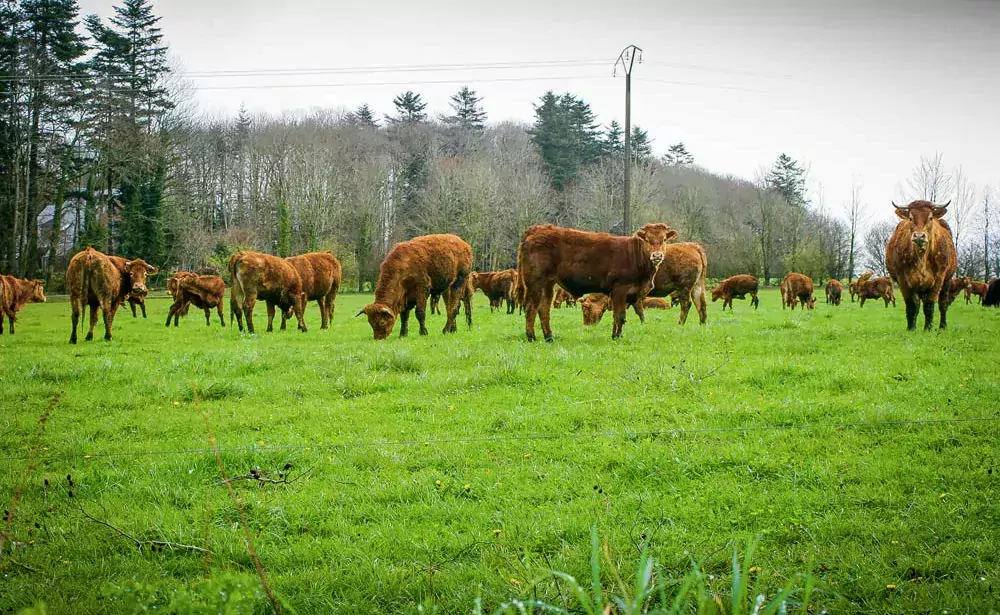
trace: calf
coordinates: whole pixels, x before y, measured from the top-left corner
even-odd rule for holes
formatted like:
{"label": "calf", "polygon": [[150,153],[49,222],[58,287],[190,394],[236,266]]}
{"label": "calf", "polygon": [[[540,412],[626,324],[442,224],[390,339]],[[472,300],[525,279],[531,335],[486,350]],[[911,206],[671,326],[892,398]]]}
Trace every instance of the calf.
{"label": "calf", "polygon": [[662,223],[649,223],[629,237],[583,231],[546,224],[533,226],[526,230],[519,245],[518,268],[521,290],[525,299],[526,336],[529,341],[535,341],[534,323],[536,316],[540,318],[545,341],[553,341],[549,314],[556,283],[575,297],[594,292],[610,294],[615,318],[612,334],[613,339],[620,337],[625,320],[625,312],[629,295],[642,298],[652,290],[657,268],[664,258],[663,249],[665,242],[676,237],[677,232]]}
{"label": "calf", "polygon": [[381,264],[379,278],[376,285],[374,302],[365,306],[356,316],[366,315],[376,340],[385,339],[391,332],[398,316],[401,322],[400,337],[407,336],[410,311],[415,308],[421,335],[426,335],[425,314],[428,295],[439,294],[444,296],[447,319],[443,332],[450,333],[457,331],[456,321],[461,301],[465,302],[468,325],[472,324],[471,299],[472,248],[465,241],[453,234],[423,235],[398,244],[392,248]]}
{"label": "calf", "polygon": [[642,302],[642,307],[645,309],[661,309],[665,310],[672,308],[671,302],[669,298],[666,299],[657,297],[645,297]]}
{"label": "calf", "polygon": [[712,301],[714,302],[721,298],[723,302],[722,308],[724,312],[727,304],[732,312],[732,302],[734,298],[744,299],[748,293],[751,297],[751,306],[756,310],[759,304],[759,300],[757,295],[759,288],[759,284],[758,280],[755,276],[747,274],[739,274],[722,280],[718,286],[712,290]]}
{"label": "calf", "polygon": [[611,306],[611,299],[609,295],[602,293],[593,293],[584,297],[580,301],[581,310],[583,317],[583,322],[584,326],[590,326],[598,324],[601,320],[604,314]]}
{"label": "calf", "polygon": [[77,330],[81,312],[85,307],[90,306],[90,325],[85,340],[91,341],[97,321],[97,309],[101,309],[105,330],[104,340],[111,341],[113,321],[119,306],[124,303],[128,294],[144,295],[148,292],[146,281],[147,276],[156,273],[158,269],[140,259],[129,260],[122,257],[105,255],[89,246],[84,250],[74,255],[67,268],[66,281],[69,290],[72,316],[72,331],[69,343],[77,344]]}
{"label": "calf", "polygon": [[962,291],[968,289],[971,282],[971,279],[967,276],[960,277],[956,277],[951,280],[948,286],[948,295],[947,299],[950,306],[954,301]]}
{"label": "calf", "polygon": [[[663,260],[656,271],[652,288],[646,296],[656,298],[669,298],[680,304],[679,324],[684,326],[692,303],[698,313],[700,324],[705,324],[707,319],[707,304],[705,284],[707,273],[707,256],[701,244],[690,242],[682,242],[662,246]],[[629,301],[640,320],[644,322],[644,302],[638,302],[630,294]]]}
{"label": "calf", "polygon": [[979,303],[982,303],[988,290],[988,286],[986,283],[975,281],[969,281],[968,285],[965,288],[965,297],[967,305],[971,303],[971,297],[974,295],[979,298]]}
{"label": "calf", "polygon": [[891,302],[894,308],[895,304],[893,285],[890,277],[878,277],[858,282],[858,294],[860,301],[860,305],[862,308],[866,299],[883,299],[887,308]]}
{"label": "calf", "polygon": [[42,281],[17,278],[13,276],[0,276],[0,336],[4,331],[4,319],[5,315],[9,324],[9,332],[12,336],[15,332],[16,314],[28,303],[41,303],[46,302]]}
{"label": "calf", "polygon": [[[327,329],[333,318],[335,307],[335,299],[342,281],[342,270],[340,262],[335,258],[331,252],[313,252],[284,259],[297,271],[302,287],[302,302],[301,308],[304,314],[308,301],[316,300],[321,313],[321,329]],[[281,330],[285,329],[287,320],[293,315],[290,308],[282,312]]]}
{"label": "calf", "polygon": [[886,247],[886,266],[894,282],[899,285],[906,308],[907,329],[913,331],[916,327],[916,317],[922,301],[923,305],[925,331],[932,329],[935,303],[937,303],[940,314],[939,328],[946,329],[948,304],[947,295],[950,281],[957,268],[956,252],[950,228],[942,218],[947,212],[947,204],[939,206],[927,201],[914,201],[905,207],[893,206],[900,220]]}
{"label": "calf", "polygon": [[811,278],[802,274],[795,272],[791,272],[785,276],[783,282],[785,297],[785,302],[794,310],[798,302],[802,303],[804,310],[807,306],[811,311],[815,307],[814,286]]}
{"label": "calf", "polygon": [[555,289],[553,301],[553,308],[557,309],[561,309],[563,303],[565,303],[567,307],[575,307],[577,302],[576,298],[561,287]]}
{"label": "calf", "polygon": [[517,272],[513,268],[501,271],[477,272],[472,277],[473,288],[478,288],[489,300],[491,312],[497,309],[503,309],[503,302],[506,301],[506,308],[507,314],[512,314],[514,310],[513,296],[517,286]]}
{"label": "calf", "polygon": [[130,306],[133,318],[137,318],[137,306],[140,307],[143,318],[147,317],[146,312],[145,301],[149,291],[145,292],[129,293],[126,298],[126,300]]}
{"label": "calf", "polygon": [[829,279],[825,287],[826,299],[826,303],[836,306],[840,306],[843,288],[841,281],[834,279]]}
{"label": "calf", "polygon": [[174,327],[178,326],[179,315],[191,304],[200,309],[204,310],[207,326],[210,326],[212,308],[217,309],[221,325],[225,326],[223,307],[225,291],[225,284],[221,277],[214,275],[198,275],[190,274],[179,276],[175,273],[175,277],[168,281],[168,288],[175,299],[169,310],[165,325],[169,327],[172,317],[174,322]]}
{"label": "calf", "polygon": [[228,266],[231,281],[230,300],[232,319],[236,320],[240,331],[243,331],[243,319],[245,318],[248,332],[254,335],[253,312],[258,297],[266,301],[268,317],[267,332],[273,331],[273,321],[276,307],[282,312],[291,309],[298,321],[298,327],[303,333],[307,331],[303,316],[302,284],[296,269],[283,258],[252,251],[239,251],[231,257]]}

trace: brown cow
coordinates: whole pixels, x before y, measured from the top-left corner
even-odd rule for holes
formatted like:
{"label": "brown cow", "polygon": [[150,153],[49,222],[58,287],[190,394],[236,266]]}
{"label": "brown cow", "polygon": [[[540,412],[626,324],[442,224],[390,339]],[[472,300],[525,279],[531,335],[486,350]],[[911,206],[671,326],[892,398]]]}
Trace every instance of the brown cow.
{"label": "brown cow", "polygon": [[956,252],[950,228],[942,218],[947,212],[948,203],[939,206],[927,201],[913,201],[906,208],[894,205],[897,216],[901,219],[887,245],[885,262],[893,281],[898,284],[906,307],[907,329],[915,330],[917,313],[923,301],[924,325],[925,331],[932,328],[935,302],[940,310],[940,328],[947,328],[947,295],[950,281],[957,268]]}
{"label": "brown cow", "polygon": [[477,272],[472,277],[473,287],[479,289],[489,300],[491,312],[497,309],[503,309],[503,302],[506,301],[506,314],[513,314],[515,307],[513,298],[517,283],[517,272],[513,268],[501,271]]}
{"label": "brown cow", "polygon": [[[657,269],[652,288],[645,296],[657,298],[670,298],[673,302],[680,303],[681,307],[678,324],[685,325],[692,302],[698,312],[700,324],[705,324],[707,317],[707,302],[705,284],[707,272],[707,257],[701,244],[691,242],[683,242],[672,244],[667,244],[662,247],[663,260]],[[644,302],[636,302],[635,296],[629,295],[628,302],[633,308],[641,322],[645,322],[643,312]]]}
{"label": "brown cow", "polygon": [[722,280],[716,288],[712,290],[712,301],[714,302],[721,298],[724,300],[722,308],[724,312],[727,304],[732,312],[732,300],[735,298],[744,299],[748,293],[751,297],[751,305],[756,309],[758,308],[759,300],[757,295],[759,287],[759,281],[755,276],[747,274],[739,274]]}
{"label": "brown cow", "polygon": [[[302,303],[301,308],[304,314],[308,301],[313,300],[317,301],[321,314],[321,329],[327,329],[333,318],[335,307],[335,301],[342,279],[342,269],[339,260],[335,258],[331,252],[313,252],[284,259],[294,267],[299,276],[302,287]],[[281,329],[285,330],[287,321],[293,315],[290,308],[283,311]]]}
{"label": "brown cow", "polygon": [[447,321],[443,333],[457,332],[456,320],[461,302],[465,302],[467,322],[472,327],[471,298],[472,248],[463,240],[454,234],[436,234],[420,236],[398,244],[392,248],[381,264],[379,277],[375,290],[375,301],[365,306],[357,315],[366,314],[376,340],[385,339],[391,332],[398,316],[401,322],[400,337],[407,335],[410,311],[415,308],[421,335],[426,335],[425,314],[428,294],[444,294]]}
{"label": "brown cow", "polygon": [[953,278],[949,283],[948,288],[948,301],[949,305],[954,302],[962,291],[968,289],[971,279],[967,276]]}
{"label": "brown cow", "polygon": [[580,299],[580,304],[584,326],[589,326],[598,324],[601,320],[604,314],[611,306],[611,299],[609,295],[602,293],[592,293]]}
{"label": "brown cow", "polygon": [[643,299],[642,306],[645,309],[660,309],[665,310],[672,308],[671,303],[669,298],[666,299],[657,297],[647,297]]}
{"label": "brown cow", "polygon": [[118,307],[126,301],[126,296],[132,293],[139,295],[147,293],[146,276],[158,272],[157,268],[140,259],[128,260],[122,257],[105,255],[89,246],[71,259],[66,274],[66,282],[69,290],[72,314],[72,331],[69,343],[77,344],[77,330],[81,313],[86,306],[90,306],[90,328],[84,340],[91,341],[97,321],[97,311],[100,306],[105,327],[105,341],[111,341],[113,321]]}
{"label": "brown cow", "polygon": [[794,310],[798,302],[802,303],[804,310],[807,306],[811,311],[815,307],[814,286],[811,278],[802,274],[795,272],[790,272],[783,280],[785,296],[785,302]]}
{"label": "brown cow", "polygon": [[46,302],[42,281],[17,278],[13,276],[0,276],[0,336],[4,331],[4,315],[9,321],[9,331],[12,336],[15,332],[16,314],[28,303]]}
{"label": "brown cow", "polygon": [[211,308],[217,308],[221,325],[225,326],[223,307],[225,291],[225,284],[221,277],[213,275],[196,275],[178,271],[187,275],[176,275],[168,281],[168,288],[175,299],[169,310],[165,325],[170,326],[171,317],[174,321],[174,327],[178,326],[178,320],[181,312],[185,310],[190,303],[205,311],[206,326],[210,326]]}
{"label": "brown cow", "polygon": [[143,318],[147,317],[146,312],[145,301],[148,294],[148,290],[145,292],[128,293],[126,300],[130,306],[133,318],[137,317],[136,305],[140,307]]}
{"label": "brown cow", "polygon": [[860,276],[856,282],[856,288],[859,299],[860,306],[863,307],[864,303],[867,299],[883,299],[887,308],[890,303],[895,307],[894,291],[892,281],[889,277],[883,277],[873,278],[874,272],[868,270]]}
{"label": "brown cow", "polygon": [[292,309],[298,322],[298,329],[306,333],[307,328],[303,319],[302,283],[295,268],[283,258],[254,251],[239,251],[230,258],[228,265],[231,284],[230,295],[231,320],[236,319],[240,331],[243,331],[243,320],[245,316],[248,333],[254,334],[253,315],[254,306],[259,296],[266,302],[268,317],[267,332],[273,331],[273,321],[276,307],[282,312]]}
{"label": "brown cow", "polygon": [[553,308],[557,309],[561,309],[563,303],[565,303],[567,307],[575,307],[577,303],[577,299],[563,288],[557,287],[555,290],[553,300]]}
{"label": "brown cow", "polygon": [[826,299],[826,303],[836,306],[840,306],[843,288],[842,283],[836,279],[829,279],[825,287]]}
{"label": "brown cow", "polygon": [[981,282],[970,280],[968,284],[965,288],[965,297],[967,305],[971,303],[971,297],[974,295],[979,298],[979,302],[981,305],[988,289],[988,284]]}
{"label": "brown cow", "polygon": [[518,270],[526,307],[526,336],[529,341],[535,341],[534,323],[536,316],[540,316],[545,341],[552,341],[550,314],[554,287],[557,283],[575,297],[594,292],[603,292],[611,295],[615,320],[612,332],[613,339],[621,336],[629,294],[641,298],[650,292],[659,265],[663,260],[665,242],[676,237],[677,232],[662,223],[649,223],[629,237],[582,231],[546,224],[533,226],[526,230],[519,245]]}

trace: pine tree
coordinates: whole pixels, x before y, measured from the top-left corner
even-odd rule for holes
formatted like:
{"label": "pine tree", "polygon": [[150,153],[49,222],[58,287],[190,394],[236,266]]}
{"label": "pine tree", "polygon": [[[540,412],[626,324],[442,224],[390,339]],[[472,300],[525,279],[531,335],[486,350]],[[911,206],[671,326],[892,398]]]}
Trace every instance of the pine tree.
{"label": "pine tree", "polygon": [[427,117],[425,110],[427,103],[423,102],[420,95],[409,90],[394,98],[393,103],[397,111],[397,116],[386,116],[386,120],[391,124],[404,123],[416,123],[426,121]]}
{"label": "pine tree", "polygon": [[768,174],[767,179],[768,186],[783,196],[789,205],[799,208],[804,207],[808,202],[805,194],[806,172],[788,155],[781,153]]}
{"label": "pine tree", "polygon": [[291,255],[291,218],[289,208],[285,202],[281,201],[278,205],[277,214],[278,236],[277,250],[278,256],[287,257]]}
{"label": "pine tree", "polygon": [[540,103],[535,105],[535,123],[529,133],[545,164],[552,186],[558,191],[562,191],[576,178],[583,167],[599,160],[605,151],[605,141],[592,111],[587,103],[568,93],[558,96],[550,91],[542,96]]}
{"label": "pine tree", "polygon": [[354,112],[348,114],[347,120],[349,123],[364,127],[377,128],[378,124],[374,114],[367,103],[360,105]]}
{"label": "pine tree", "polygon": [[483,98],[477,96],[475,91],[464,85],[456,94],[451,97],[451,106],[453,110],[453,115],[443,118],[446,123],[457,125],[464,129],[471,130],[482,130],[485,126],[487,114],[480,104]]}
{"label": "pine tree", "polygon": [[652,160],[652,145],[647,132],[638,126],[634,126],[632,130],[631,140],[630,144],[633,158],[636,164],[649,164]]}
{"label": "pine tree", "polygon": [[118,34],[127,44],[122,60],[126,69],[125,76],[128,90],[125,95],[130,104],[129,118],[148,131],[152,130],[154,121],[162,117],[162,113],[175,107],[162,83],[163,77],[170,72],[167,62],[167,47],[163,45],[161,29],[156,25],[161,18],[153,14],[152,7],[148,0],[124,0],[123,5],[114,7],[115,15],[110,22],[118,28]]}
{"label": "pine tree", "polygon": [[603,148],[605,155],[612,156],[621,156],[624,152],[624,145],[623,138],[624,132],[620,124],[615,119],[610,123],[603,140]]}
{"label": "pine tree", "polygon": [[684,167],[694,165],[694,158],[687,150],[683,142],[680,142],[669,147],[667,152],[664,156],[664,163],[668,166],[679,166]]}

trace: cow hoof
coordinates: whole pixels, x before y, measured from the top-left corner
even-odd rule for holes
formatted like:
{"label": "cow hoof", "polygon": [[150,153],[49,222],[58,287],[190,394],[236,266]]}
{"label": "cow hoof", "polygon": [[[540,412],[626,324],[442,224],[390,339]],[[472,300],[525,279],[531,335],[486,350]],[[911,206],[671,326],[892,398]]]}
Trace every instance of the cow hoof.
{"label": "cow hoof", "polygon": [[104,341],[108,342],[112,341],[112,337],[110,336],[105,336],[104,339]]}
{"label": "cow hoof", "polygon": [[77,340],[75,337],[71,337],[69,341],[70,344],[77,344]]}
{"label": "cow hoof", "polygon": [[549,335],[547,336],[545,336],[545,341],[548,343],[552,343],[554,340],[553,336]]}
{"label": "cow hoof", "polygon": [[93,339],[93,334],[87,334],[89,335],[85,336],[85,341],[92,341]]}

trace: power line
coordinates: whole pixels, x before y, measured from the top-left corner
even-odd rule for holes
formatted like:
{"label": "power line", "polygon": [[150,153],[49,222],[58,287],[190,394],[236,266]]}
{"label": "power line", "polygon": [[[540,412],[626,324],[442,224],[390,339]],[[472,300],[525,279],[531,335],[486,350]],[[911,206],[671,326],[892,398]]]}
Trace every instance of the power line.
{"label": "power line", "polygon": [[[739,427],[705,428],[682,428],[655,430],[548,434],[540,433],[505,436],[477,436],[424,440],[332,442],[297,445],[256,446],[223,448],[217,449],[222,453],[269,452],[311,450],[405,447],[450,444],[495,443],[526,441],[605,439],[676,437],[717,433],[721,434],[772,431],[878,428],[971,423],[1000,422],[1000,416],[944,419],[919,419],[886,421],[826,423],[812,423],[781,425],[751,425]],[[193,448],[155,451],[133,451],[66,454],[34,457],[36,462],[41,462],[70,459],[79,459],[214,454],[215,448]],[[24,461],[29,459],[29,455],[0,457],[0,461]]]}

